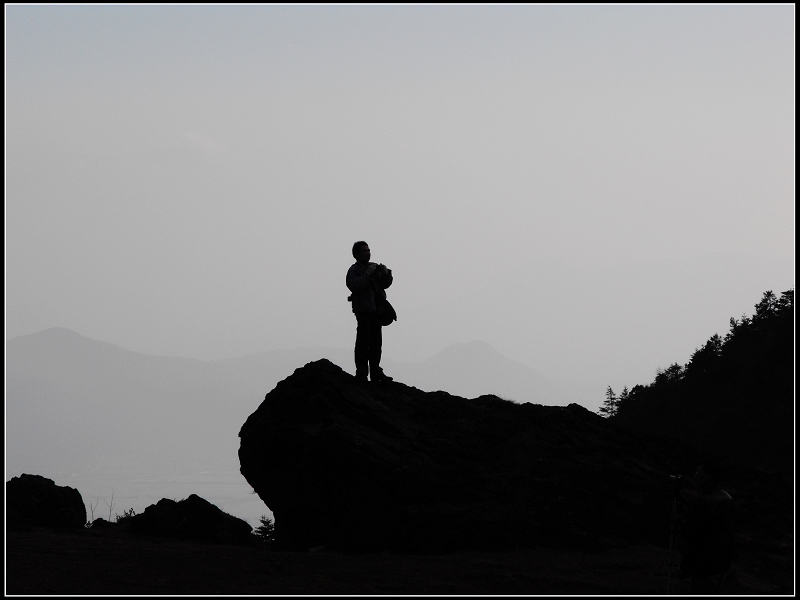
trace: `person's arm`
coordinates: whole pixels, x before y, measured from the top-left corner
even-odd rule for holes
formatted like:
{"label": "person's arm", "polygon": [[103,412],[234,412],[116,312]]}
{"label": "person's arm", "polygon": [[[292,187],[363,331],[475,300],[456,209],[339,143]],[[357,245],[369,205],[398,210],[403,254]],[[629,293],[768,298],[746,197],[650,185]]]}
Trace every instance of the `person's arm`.
{"label": "person's arm", "polygon": [[346,284],[350,291],[356,293],[360,292],[367,288],[370,284],[372,275],[377,267],[376,263],[369,263],[364,272],[360,273],[360,268],[356,265],[351,266],[347,273]]}
{"label": "person's arm", "polygon": [[377,273],[378,275],[378,282],[381,288],[385,289],[391,286],[393,279],[391,269],[389,269],[384,265],[379,265]]}

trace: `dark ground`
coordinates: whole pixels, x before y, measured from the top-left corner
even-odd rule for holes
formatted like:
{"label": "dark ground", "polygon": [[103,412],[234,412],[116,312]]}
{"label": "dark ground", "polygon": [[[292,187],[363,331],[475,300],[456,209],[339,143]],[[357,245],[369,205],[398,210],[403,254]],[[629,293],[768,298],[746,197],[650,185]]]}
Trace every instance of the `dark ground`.
{"label": "dark ground", "polygon": [[[650,545],[622,546],[598,552],[583,552],[540,548],[499,552],[469,552],[441,555],[355,554],[324,551],[298,552],[276,552],[256,547],[205,544],[162,538],[138,536],[126,531],[56,530],[36,528],[28,532],[8,532],[6,538],[6,595],[192,595],[196,594],[255,595],[471,595],[552,595],[556,594],[631,595],[666,594],[667,585],[667,549]],[[722,592],[727,595],[793,595],[794,563],[792,538],[741,551]],[[688,582],[680,581],[675,591],[679,594],[689,594]]]}

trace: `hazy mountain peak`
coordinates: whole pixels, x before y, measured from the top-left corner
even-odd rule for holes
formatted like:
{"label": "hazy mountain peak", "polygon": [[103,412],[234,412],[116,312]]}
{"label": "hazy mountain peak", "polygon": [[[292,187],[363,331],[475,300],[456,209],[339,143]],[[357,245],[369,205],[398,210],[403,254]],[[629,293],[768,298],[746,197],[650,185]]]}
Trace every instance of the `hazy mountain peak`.
{"label": "hazy mountain peak", "polygon": [[519,401],[533,401],[544,404],[564,405],[579,400],[577,396],[554,384],[537,371],[504,355],[487,342],[480,340],[474,340],[467,342],[453,343],[426,361],[419,363],[390,363],[386,365],[396,379],[429,391],[442,390],[464,397],[475,397],[485,394],[494,394]]}
{"label": "hazy mountain peak", "polygon": [[43,349],[48,348],[53,350],[78,349],[92,349],[93,351],[108,350],[112,348],[123,350],[122,348],[110,343],[92,339],[66,327],[53,327],[35,333],[16,337],[9,340],[8,345],[18,348]]}
{"label": "hazy mountain peak", "polygon": [[7,344],[6,366],[9,375],[30,375],[44,371],[62,372],[75,369],[82,364],[99,364],[105,362],[115,353],[125,351],[112,344],[91,339],[65,327],[53,327],[36,333],[13,338]]}
{"label": "hazy mountain peak", "polygon": [[32,335],[62,336],[85,337],[78,333],[66,327],[58,326],[54,327],[48,328],[37,333],[31,334]]}
{"label": "hazy mountain peak", "polygon": [[508,358],[487,342],[480,340],[466,342],[453,343],[435,355],[427,362],[440,368],[446,364],[459,369],[479,367],[482,371],[490,366],[497,366],[502,365],[504,370],[512,367],[519,370],[528,372],[544,379],[544,377],[528,366]]}
{"label": "hazy mountain peak", "polygon": [[7,343],[6,367],[8,376],[32,377],[68,383],[108,380],[118,377],[147,384],[155,382],[163,385],[164,380],[176,378],[186,382],[193,378],[197,379],[206,365],[204,361],[179,357],[160,357],[129,350],[108,342],[92,339],[65,327],[54,327],[32,334],[14,338]]}
{"label": "hazy mountain peak", "polygon": [[51,340],[90,339],[66,327],[51,327],[31,334],[19,336],[12,338],[11,342],[18,340],[36,339],[37,340],[46,339]]}

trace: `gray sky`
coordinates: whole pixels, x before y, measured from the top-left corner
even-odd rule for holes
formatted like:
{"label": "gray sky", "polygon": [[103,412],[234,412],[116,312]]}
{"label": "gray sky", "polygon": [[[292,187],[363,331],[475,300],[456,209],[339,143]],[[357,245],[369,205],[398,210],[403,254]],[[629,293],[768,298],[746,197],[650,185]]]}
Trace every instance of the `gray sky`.
{"label": "gray sky", "polygon": [[385,332],[385,355],[397,360],[423,360],[452,343],[482,338],[506,355],[550,376],[569,377],[571,372],[619,387],[652,381],[656,368],[683,361],[713,333],[725,334],[729,317],[748,313],[767,288],[778,293],[794,285],[794,6],[6,6],[6,339],[59,325],[136,351],[210,359],[281,347],[352,346],[355,326],[344,283],[352,242],[363,239],[396,276],[389,295],[401,319]]}

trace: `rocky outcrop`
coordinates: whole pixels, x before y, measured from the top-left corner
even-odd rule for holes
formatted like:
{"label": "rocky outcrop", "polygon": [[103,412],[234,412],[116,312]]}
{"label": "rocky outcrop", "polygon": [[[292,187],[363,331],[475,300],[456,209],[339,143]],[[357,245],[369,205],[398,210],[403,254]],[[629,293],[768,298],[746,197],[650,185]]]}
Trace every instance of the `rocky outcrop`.
{"label": "rocky outcrop", "polygon": [[8,527],[13,530],[27,530],[34,526],[41,526],[63,528],[83,528],[87,521],[85,504],[78,490],[70,487],[56,485],[53,480],[37,475],[23,474],[6,482],[6,512]]}
{"label": "rocky outcrop", "polygon": [[278,384],[241,428],[239,456],[242,474],[274,514],[276,545],[286,548],[305,548],[322,545],[356,549],[390,549],[414,551],[444,551],[471,548],[506,548],[543,545],[596,548],[620,540],[645,539],[662,543],[668,539],[668,517],[672,494],[668,475],[692,469],[697,459],[669,440],[645,437],[616,427],[576,404],[560,407],[516,403],[488,395],[468,400],[441,392],[427,393],[400,383],[378,384],[362,383],[325,359],[304,365]]}
{"label": "rocky outcrop", "polygon": [[249,544],[253,543],[252,527],[245,521],[223,512],[217,506],[194,494],[178,502],[168,499],[162,499],[154,505],[148,506],[140,515],[134,515],[129,519],[131,531],[136,533],[157,535],[206,542],[237,544]]}

